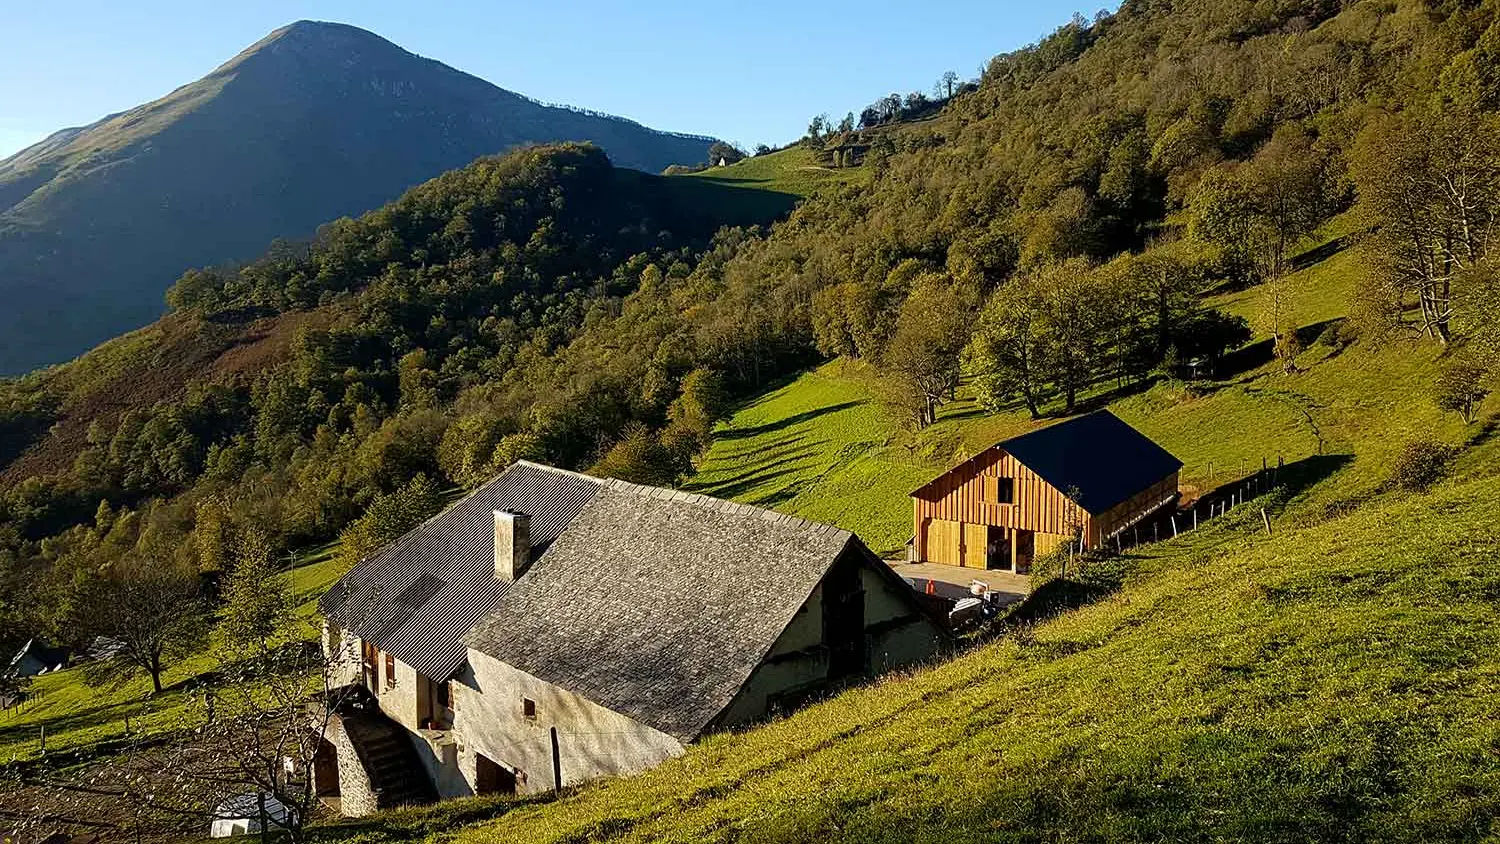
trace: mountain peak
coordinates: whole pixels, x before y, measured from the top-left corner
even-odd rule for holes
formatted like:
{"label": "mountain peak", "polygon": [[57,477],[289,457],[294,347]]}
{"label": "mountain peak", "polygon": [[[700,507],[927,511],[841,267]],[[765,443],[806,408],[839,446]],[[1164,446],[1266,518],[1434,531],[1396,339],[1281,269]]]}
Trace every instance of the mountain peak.
{"label": "mountain peak", "polygon": [[[308,237],[326,221],[376,208],[414,185],[481,157],[533,142],[592,141],[617,165],[656,173],[671,164],[702,162],[712,139],[658,132],[622,119],[543,105],[431,59],[419,57],[374,33],[343,23],[301,20],[276,29],[207,76],[155,101],[79,129],[67,131],[0,163],[0,295],[10,307],[0,310],[0,374],[10,374],[71,357],[89,346],[159,317],[164,287],[190,267],[245,260],[277,237]],[[93,303],[88,314],[63,327],[50,317],[82,297]]]}
{"label": "mountain peak", "polygon": [[320,55],[339,55],[381,53],[403,57],[412,55],[395,44],[370,31],[345,23],[304,19],[279,27],[247,48],[220,68],[221,71],[237,68],[256,56],[288,53],[309,56]]}

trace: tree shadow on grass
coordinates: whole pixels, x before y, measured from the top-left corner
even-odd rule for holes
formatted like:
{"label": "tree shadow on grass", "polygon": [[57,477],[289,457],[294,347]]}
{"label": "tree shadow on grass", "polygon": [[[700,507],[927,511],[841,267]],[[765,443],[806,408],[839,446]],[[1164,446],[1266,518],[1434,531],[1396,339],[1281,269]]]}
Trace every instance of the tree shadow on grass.
{"label": "tree shadow on grass", "polygon": [[716,434],[716,439],[727,440],[739,440],[758,436],[764,434],[784,430],[789,427],[813,420],[825,415],[860,406],[863,401],[847,401],[806,411],[761,425],[723,431]]}
{"label": "tree shadow on grass", "polygon": [[798,469],[793,467],[781,468],[766,467],[767,470],[739,477],[717,484],[705,486],[689,486],[689,491],[724,499],[734,499],[779,478],[799,473]]}
{"label": "tree shadow on grass", "polygon": [[[1223,356],[1215,368],[1214,376],[1221,380],[1228,380],[1258,369],[1272,362],[1275,358],[1274,341],[1268,338],[1241,347]],[[1341,321],[1342,318],[1331,318],[1297,328],[1298,340],[1304,348],[1310,347],[1323,333],[1328,327]]]}

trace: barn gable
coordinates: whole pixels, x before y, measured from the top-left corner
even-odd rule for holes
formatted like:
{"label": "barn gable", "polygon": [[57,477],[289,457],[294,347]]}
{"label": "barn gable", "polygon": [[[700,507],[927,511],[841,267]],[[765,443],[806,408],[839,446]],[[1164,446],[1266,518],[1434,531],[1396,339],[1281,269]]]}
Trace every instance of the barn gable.
{"label": "barn gable", "polygon": [[1032,560],[1060,544],[1079,538],[1086,547],[1095,547],[1113,533],[1175,501],[1180,461],[1108,411],[1098,411],[998,443],[914,491],[913,560],[976,568],[998,568],[1024,573]]}

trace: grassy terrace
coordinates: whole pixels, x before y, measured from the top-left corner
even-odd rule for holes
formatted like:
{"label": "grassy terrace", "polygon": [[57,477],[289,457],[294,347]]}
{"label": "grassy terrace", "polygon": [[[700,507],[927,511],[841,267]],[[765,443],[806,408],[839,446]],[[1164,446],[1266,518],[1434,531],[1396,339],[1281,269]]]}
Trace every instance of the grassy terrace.
{"label": "grassy terrace", "polygon": [[798,144],[770,154],[748,158],[727,167],[711,167],[705,170],[679,177],[704,181],[730,187],[759,190],[800,197],[805,197],[820,187],[831,184],[863,184],[869,181],[870,173],[866,168],[836,169],[821,166],[813,152]]}

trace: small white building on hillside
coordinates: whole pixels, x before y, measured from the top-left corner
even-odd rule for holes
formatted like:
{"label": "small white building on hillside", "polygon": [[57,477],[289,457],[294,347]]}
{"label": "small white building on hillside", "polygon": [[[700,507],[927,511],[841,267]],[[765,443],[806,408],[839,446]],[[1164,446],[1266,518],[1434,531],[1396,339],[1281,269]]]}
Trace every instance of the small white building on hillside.
{"label": "small white building on hillside", "polygon": [[[435,797],[538,792],[602,777],[639,772],[675,755],[704,734],[756,721],[852,679],[929,659],[950,641],[941,620],[924,610],[914,592],[851,533],[836,528],[710,497],[607,480],[521,461],[453,507],[356,566],[323,598],[328,648],[344,655],[349,680],[367,688],[371,704],[337,722],[317,771],[320,793],[337,797],[346,816]],[[419,764],[425,783],[397,775]]]}

